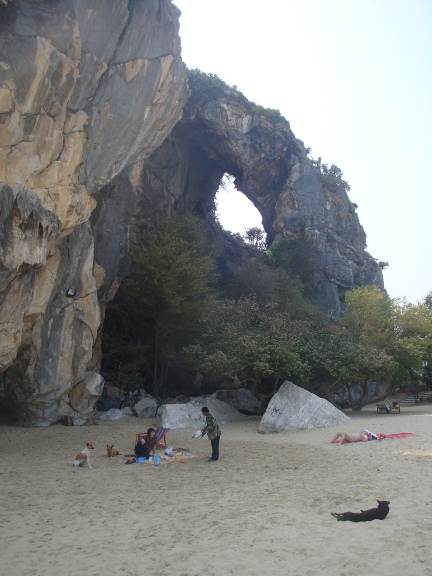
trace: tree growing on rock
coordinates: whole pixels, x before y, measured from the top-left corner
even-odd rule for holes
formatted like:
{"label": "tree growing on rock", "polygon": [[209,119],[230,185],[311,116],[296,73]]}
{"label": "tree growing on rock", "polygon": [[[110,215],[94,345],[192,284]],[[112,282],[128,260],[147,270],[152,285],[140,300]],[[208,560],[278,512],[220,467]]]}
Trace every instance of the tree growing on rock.
{"label": "tree growing on rock", "polygon": [[128,315],[127,332],[122,332],[121,339],[128,341],[129,345],[135,352],[136,361],[142,363],[144,358],[147,374],[151,377],[153,393],[164,393],[171,366],[175,363],[179,352],[184,345],[196,337],[200,324],[199,320],[205,309],[213,287],[215,276],[212,257],[204,254],[203,247],[203,237],[198,220],[190,215],[179,219],[165,220],[158,229],[151,228],[145,229],[130,254],[131,262],[131,273],[124,281],[121,290],[125,305],[124,311]]}
{"label": "tree growing on rock", "polygon": [[246,228],[244,236],[245,240],[251,245],[257,248],[265,249],[266,245],[265,240],[265,231],[258,227]]}
{"label": "tree growing on rock", "polygon": [[268,265],[283,269],[291,276],[299,278],[303,284],[305,293],[311,296],[314,292],[314,276],[317,266],[317,252],[313,239],[304,234],[297,237],[287,238],[282,238],[275,242],[266,253],[266,262]]}

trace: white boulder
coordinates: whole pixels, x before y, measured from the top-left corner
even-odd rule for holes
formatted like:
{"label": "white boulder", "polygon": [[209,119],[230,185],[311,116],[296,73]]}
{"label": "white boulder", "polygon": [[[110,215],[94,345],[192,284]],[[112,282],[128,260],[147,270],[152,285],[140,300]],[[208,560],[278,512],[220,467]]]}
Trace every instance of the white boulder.
{"label": "white boulder", "polygon": [[205,420],[200,408],[205,405],[209,408],[210,412],[217,420],[219,424],[224,424],[235,421],[247,419],[247,416],[242,414],[232,406],[224,402],[210,398],[209,397],[204,403],[200,404],[190,402],[183,404],[164,404],[159,408],[157,416],[157,426],[167,428],[180,428],[203,427]]}
{"label": "white boulder", "polygon": [[119,419],[123,417],[125,415],[124,414],[121,409],[113,408],[105,412],[100,413],[99,418],[100,421],[114,421]]}
{"label": "white boulder", "polygon": [[304,389],[297,386],[291,382],[286,381],[272,398],[265,413],[262,418],[258,428],[258,432],[263,433],[275,433],[285,430],[308,429],[316,427],[321,427],[332,426],[337,424],[350,422],[350,419],[342,412],[336,408],[329,402]]}

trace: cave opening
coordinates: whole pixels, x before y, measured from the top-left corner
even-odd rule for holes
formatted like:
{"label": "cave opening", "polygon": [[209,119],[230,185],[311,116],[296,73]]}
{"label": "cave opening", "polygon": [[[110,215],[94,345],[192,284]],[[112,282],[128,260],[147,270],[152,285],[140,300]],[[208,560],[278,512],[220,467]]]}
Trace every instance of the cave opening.
{"label": "cave opening", "polygon": [[258,229],[262,231],[262,242],[265,243],[266,239],[266,234],[262,222],[262,217],[259,211],[251,201],[241,192],[235,186],[235,177],[226,172],[222,178],[218,189],[215,196],[216,216],[224,230],[229,231],[235,234],[240,234],[247,242],[246,234],[246,230],[251,229]]}

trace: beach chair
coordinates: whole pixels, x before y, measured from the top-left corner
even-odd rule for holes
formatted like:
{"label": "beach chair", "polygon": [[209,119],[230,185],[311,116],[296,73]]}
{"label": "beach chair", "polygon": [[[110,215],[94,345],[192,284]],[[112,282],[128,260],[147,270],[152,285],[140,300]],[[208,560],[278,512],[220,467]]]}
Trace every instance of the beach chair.
{"label": "beach chair", "polygon": [[376,404],[377,408],[377,413],[390,413],[390,410],[385,403],[378,403],[380,404]]}
{"label": "beach chair", "polygon": [[[166,436],[170,428],[158,428],[155,430],[156,434],[156,438],[157,442],[156,447],[161,447],[165,448],[167,447],[166,440]],[[147,434],[147,431],[144,432],[136,433],[135,437],[135,445],[137,444],[139,440]]]}
{"label": "beach chair", "polygon": [[400,413],[400,403],[398,402],[392,402],[389,404],[389,408],[390,412],[395,412]]}

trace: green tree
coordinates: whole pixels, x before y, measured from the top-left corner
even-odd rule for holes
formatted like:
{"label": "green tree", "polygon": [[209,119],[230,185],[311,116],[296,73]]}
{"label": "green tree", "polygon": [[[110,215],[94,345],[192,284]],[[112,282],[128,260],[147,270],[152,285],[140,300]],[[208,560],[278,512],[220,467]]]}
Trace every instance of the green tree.
{"label": "green tree", "polygon": [[[423,365],[422,372],[422,382],[428,389],[432,390],[432,343],[429,338],[429,341],[426,352]],[[427,295],[423,303],[432,314],[432,291],[427,294]]]}
{"label": "green tree", "polygon": [[[347,306],[340,323],[342,330],[338,335],[336,357],[344,359],[340,362],[336,360],[334,366],[330,369],[336,380],[347,388],[351,406],[355,410],[360,410],[370,399],[368,381],[382,382],[390,379],[395,368],[395,364],[389,352],[392,336],[392,301],[376,286],[360,286],[346,293],[346,300]],[[352,386],[360,386],[362,390],[362,395],[359,401],[353,402]]]}
{"label": "green tree", "polygon": [[[348,393],[349,402],[353,410],[359,410],[370,401],[369,381],[381,382],[386,380],[394,367],[394,362],[390,356],[373,345],[356,341],[345,331],[338,329],[333,336],[327,343],[324,356],[327,369],[333,381],[336,390],[344,385]],[[353,387],[360,387],[362,391],[361,396],[355,398],[353,394]]]}
{"label": "green tree", "polygon": [[328,190],[335,193],[346,193],[350,191],[350,186],[347,181],[343,180],[343,173],[341,169],[337,166],[333,164],[329,167],[329,165],[322,162],[322,158],[320,157],[316,160],[312,159],[312,163],[319,171],[321,181]]}
{"label": "green tree", "polygon": [[[426,305],[413,305],[404,300],[390,299],[376,286],[362,286],[346,293],[347,308],[341,320],[341,326],[345,327],[357,350],[363,350],[366,355],[362,378],[354,376],[351,381],[362,386],[364,393],[363,403],[367,401],[367,380],[388,382],[389,391],[404,383],[416,388],[420,383],[422,368],[427,360],[431,340],[432,326],[432,315]],[[361,355],[354,358],[360,359]],[[342,348],[345,342],[341,342]]]}
{"label": "green tree", "polygon": [[254,247],[264,249],[265,247],[265,231],[258,227],[246,228],[245,232],[244,237],[247,242]]}
{"label": "green tree", "polygon": [[268,264],[268,255],[261,258],[252,258],[241,265],[230,263],[229,268],[229,273],[224,280],[223,289],[224,296],[229,299],[237,300],[241,298],[255,298],[259,304],[263,306],[272,302],[279,311],[289,312],[291,319],[298,319],[322,316],[321,312],[306,294],[306,288],[298,276],[290,274],[280,267]]}
{"label": "green tree", "polygon": [[208,329],[199,342],[184,349],[185,356],[198,370],[215,379],[222,378],[225,373],[236,374],[244,382],[249,384],[255,392],[274,391],[283,380],[288,378],[302,384],[307,381],[309,368],[301,359],[296,349],[295,339],[289,329],[290,319],[289,314],[277,311],[273,304],[261,306],[254,297],[232,301],[227,300],[215,303],[213,307],[208,309],[208,314],[203,320]]}
{"label": "green tree", "polygon": [[164,391],[171,364],[175,361],[178,352],[184,344],[197,335],[198,320],[212,291],[212,285],[215,279],[212,258],[203,254],[203,236],[198,222],[193,216],[187,216],[181,219],[171,219],[164,222],[159,229],[145,229],[131,253],[131,274],[125,279],[122,288],[128,310],[132,311],[133,317],[129,317],[137,346],[145,350],[147,356],[153,359],[149,369],[152,374],[153,393]]}
{"label": "green tree", "polygon": [[295,238],[282,238],[276,241],[266,253],[266,261],[268,265],[277,267],[285,270],[288,274],[299,278],[304,286],[306,294],[312,296],[314,292],[314,276],[317,265],[317,252],[313,239],[305,234]]}
{"label": "green tree", "polygon": [[[368,401],[368,381],[374,379],[385,378],[391,364],[391,358],[374,347],[355,341],[347,329],[339,325],[329,325],[325,321],[314,318],[295,322],[292,328],[297,334],[298,349],[302,361],[310,367],[310,377],[307,388],[321,396],[328,396],[332,393],[337,393],[342,387],[347,390],[352,408],[358,410]],[[353,397],[352,390],[354,386],[362,388],[362,397]]]}
{"label": "green tree", "polygon": [[432,345],[432,313],[426,304],[412,304],[404,300],[394,300],[393,315],[393,339],[390,352],[398,363],[398,369],[396,375],[398,383],[409,384],[413,389],[418,389],[423,385],[428,383],[428,374],[431,365]]}
{"label": "green tree", "polygon": [[354,340],[364,344],[369,343],[384,348],[391,337],[392,319],[392,311],[393,305],[391,300],[376,286],[361,286],[347,292],[345,296],[347,305],[346,309],[341,320],[341,325],[348,329]]}

